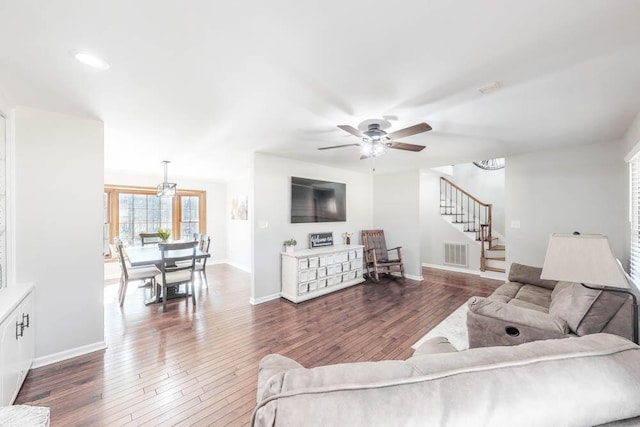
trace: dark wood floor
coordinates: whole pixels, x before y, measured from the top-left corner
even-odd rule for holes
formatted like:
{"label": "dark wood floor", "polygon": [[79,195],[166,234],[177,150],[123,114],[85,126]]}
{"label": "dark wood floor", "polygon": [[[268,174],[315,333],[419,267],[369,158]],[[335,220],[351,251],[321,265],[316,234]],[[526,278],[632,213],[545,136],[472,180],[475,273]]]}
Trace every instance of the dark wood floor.
{"label": "dark wood floor", "polygon": [[209,287],[198,290],[198,304],[195,310],[182,299],[171,304],[164,314],[159,306],[143,306],[143,289],[130,289],[122,310],[116,303],[116,284],[105,286],[105,334],[108,344],[107,350],[31,370],[15,403],[50,406],[52,426],[138,425],[247,425],[255,402],[258,362],[268,353],[278,353],[288,356],[309,367],[341,362],[407,358],[412,352],[411,345],[473,295],[488,296],[501,282],[475,276],[424,268],[424,282],[388,279],[376,285],[369,282],[297,305],[281,299],[254,306],[248,305],[250,276],[228,265],[215,265],[208,268]]}

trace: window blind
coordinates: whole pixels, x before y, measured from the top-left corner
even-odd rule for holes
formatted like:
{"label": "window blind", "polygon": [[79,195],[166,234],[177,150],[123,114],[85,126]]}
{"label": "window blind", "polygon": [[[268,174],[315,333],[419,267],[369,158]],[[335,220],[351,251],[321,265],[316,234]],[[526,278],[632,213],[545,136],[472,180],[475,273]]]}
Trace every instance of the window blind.
{"label": "window blind", "polygon": [[630,250],[630,274],[636,283],[640,283],[640,195],[640,154],[633,157],[629,162],[630,176],[630,225],[631,229],[630,241],[631,245]]}

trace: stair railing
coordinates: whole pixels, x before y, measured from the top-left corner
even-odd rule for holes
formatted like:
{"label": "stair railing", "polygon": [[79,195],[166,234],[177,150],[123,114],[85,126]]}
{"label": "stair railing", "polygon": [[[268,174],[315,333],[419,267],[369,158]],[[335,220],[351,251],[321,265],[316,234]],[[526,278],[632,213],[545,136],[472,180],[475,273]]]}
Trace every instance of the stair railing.
{"label": "stair railing", "polygon": [[[441,177],[440,186],[440,204],[441,214],[454,216],[452,223],[463,224],[463,231],[470,232],[475,232],[476,240],[480,241],[481,247],[481,255],[480,266],[481,271],[485,271],[486,267],[486,249],[491,249],[493,240],[492,233],[492,204],[483,203],[472,195],[446,178]],[[488,242],[488,248],[485,248],[485,242]]]}

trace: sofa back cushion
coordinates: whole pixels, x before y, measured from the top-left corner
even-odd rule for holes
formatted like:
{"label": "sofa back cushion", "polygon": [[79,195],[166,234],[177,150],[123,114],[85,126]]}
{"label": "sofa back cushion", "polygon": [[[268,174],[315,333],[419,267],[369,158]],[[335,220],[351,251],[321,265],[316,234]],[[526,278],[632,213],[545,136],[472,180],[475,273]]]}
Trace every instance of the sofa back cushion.
{"label": "sofa back cushion", "polygon": [[549,313],[565,320],[572,332],[580,336],[602,332],[609,322],[620,310],[628,297],[608,292],[588,289],[578,283],[559,282],[553,293]]}
{"label": "sofa back cushion", "polygon": [[544,280],[540,278],[542,270],[542,268],[529,266],[512,262],[510,269],[508,278],[510,282],[517,282],[534,285],[553,290],[558,281],[548,280]]}
{"label": "sofa back cushion", "polygon": [[[260,383],[269,386],[271,393],[258,392],[261,397],[252,420],[254,426],[401,425],[437,425],[458,426],[481,425],[597,425],[640,415],[640,387],[640,348],[629,341],[612,335],[600,334],[587,337],[539,341],[512,347],[481,348],[455,353],[425,355],[411,358],[406,361],[391,361],[328,366],[310,369],[291,369]],[[274,369],[262,369],[269,359],[261,361],[261,374]],[[397,364],[410,365],[404,368]]]}

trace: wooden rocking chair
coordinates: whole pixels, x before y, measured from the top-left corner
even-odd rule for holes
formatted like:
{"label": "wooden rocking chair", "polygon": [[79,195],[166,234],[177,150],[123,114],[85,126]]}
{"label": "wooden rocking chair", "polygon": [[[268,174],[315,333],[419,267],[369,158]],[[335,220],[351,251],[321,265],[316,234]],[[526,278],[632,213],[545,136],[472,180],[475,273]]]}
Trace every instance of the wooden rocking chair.
{"label": "wooden rocking chair", "polygon": [[[387,249],[383,230],[362,230],[362,243],[364,246],[364,254],[367,271],[367,275],[374,281],[379,281],[379,273],[388,274],[398,271],[403,279],[405,277],[401,251],[401,246],[390,249]],[[389,259],[389,252],[396,250],[396,259]]]}

